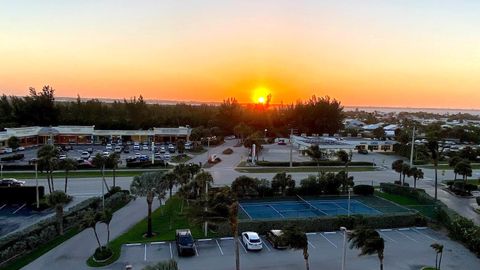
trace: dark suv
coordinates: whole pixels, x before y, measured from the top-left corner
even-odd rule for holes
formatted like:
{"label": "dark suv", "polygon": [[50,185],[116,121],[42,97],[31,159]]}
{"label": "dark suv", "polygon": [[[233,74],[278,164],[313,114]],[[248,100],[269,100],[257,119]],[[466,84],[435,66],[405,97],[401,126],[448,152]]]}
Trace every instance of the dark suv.
{"label": "dark suv", "polygon": [[195,242],[189,229],[178,229],[180,230],[176,230],[176,244],[178,255],[179,256],[192,255],[196,255]]}
{"label": "dark suv", "polygon": [[7,178],[0,180],[0,186],[15,187],[19,187],[24,185],[25,183],[25,181],[21,181],[11,178]]}

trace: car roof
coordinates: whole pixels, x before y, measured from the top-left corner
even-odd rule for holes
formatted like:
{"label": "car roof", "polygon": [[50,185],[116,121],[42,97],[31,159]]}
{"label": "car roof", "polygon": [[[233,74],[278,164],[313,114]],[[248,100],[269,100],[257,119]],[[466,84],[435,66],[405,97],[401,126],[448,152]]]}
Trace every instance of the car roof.
{"label": "car roof", "polygon": [[270,230],[271,233],[277,236],[279,236],[283,235],[283,231],[281,230],[277,230],[273,229],[275,230]]}
{"label": "car roof", "polygon": [[259,238],[258,234],[255,232],[245,232],[243,233],[248,235],[248,238],[253,239]]}

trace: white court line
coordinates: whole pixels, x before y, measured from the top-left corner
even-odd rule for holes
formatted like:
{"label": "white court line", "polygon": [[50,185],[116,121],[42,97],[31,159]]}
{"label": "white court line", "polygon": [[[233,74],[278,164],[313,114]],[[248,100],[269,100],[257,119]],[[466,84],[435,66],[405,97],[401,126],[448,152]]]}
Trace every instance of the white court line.
{"label": "white court line", "polygon": [[7,205],[5,204],[1,206],[0,209],[1,210]]}
{"label": "white court line", "polygon": [[199,256],[198,249],[197,250],[197,246],[195,243],[194,245],[196,253],[196,256]]}
{"label": "white court line", "polygon": [[129,243],[131,244],[127,244],[125,245],[129,247],[132,246],[139,246],[142,244],[140,243]]}
{"label": "white court line", "polygon": [[318,234],[320,235],[324,238],[332,245],[336,248],[338,247],[325,236],[321,233]]}
{"label": "white court line", "polygon": [[393,230],[391,229],[380,229],[381,232],[390,232]]}
{"label": "white court line", "polygon": [[145,244],[144,253],[144,261],[148,260],[147,259],[147,244]]}
{"label": "white court line", "polygon": [[392,238],[381,232],[378,233],[383,237],[384,237],[393,242],[396,243],[397,241]]}
{"label": "white court line", "polygon": [[222,237],[224,238],[220,238],[220,240],[233,240],[233,237]]}
{"label": "white court line", "polygon": [[218,241],[219,240],[215,240],[218,247],[223,257],[224,254],[222,249]]}
{"label": "white court line", "polygon": [[425,234],[421,232],[416,229],[414,229],[412,230],[430,239],[434,241],[439,241],[439,240],[429,236],[430,235]]}
{"label": "white court line", "polygon": [[238,244],[241,245],[247,255],[248,252],[245,247],[240,241],[241,240],[238,240]]}
{"label": "white court line", "polygon": [[334,231],[330,232],[324,232],[325,235],[330,234],[336,234],[336,232]]}
{"label": "white court line", "polygon": [[169,242],[170,255],[171,259],[173,259],[173,255],[171,242],[170,244]]}
{"label": "white court line", "polygon": [[210,238],[208,239],[199,239],[196,241],[201,242],[209,241],[213,240]]}
{"label": "white court line", "polygon": [[314,248],[316,248],[311,242],[307,240],[308,244]]}
{"label": "white court line", "polygon": [[408,231],[411,229],[409,228],[399,228],[398,231]]}
{"label": "white court line", "polygon": [[13,214],[17,213],[17,212],[26,206],[26,203],[24,204],[17,209],[11,214]]}
{"label": "white court line", "polygon": [[152,242],[149,244],[154,245],[165,244],[165,242]]}
{"label": "white court line", "polygon": [[315,235],[318,233],[312,232],[308,232],[310,233],[306,233],[306,235]]}
{"label": "white court line", "polygon": [[397,230],[396,232],[402,235],[415,242],[420,243],[418,241],[410,237],[404,233],[402,233],[402,232]]}
{"label": "white court line", "polygon": [[415,227],[415,229],[420,230],[425,230],[429,227]]}

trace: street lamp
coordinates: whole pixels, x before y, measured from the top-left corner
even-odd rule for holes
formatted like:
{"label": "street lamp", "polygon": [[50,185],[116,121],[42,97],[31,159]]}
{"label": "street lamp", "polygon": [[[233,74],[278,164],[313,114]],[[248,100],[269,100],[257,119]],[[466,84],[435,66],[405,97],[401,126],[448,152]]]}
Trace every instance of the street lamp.
{"label": "street lamp", "polygon": [[264,130],[265,134],[264,136],[266,140],[267,137],[267,129]]}
{"label": "street lamp", "polygon": [[39,194],[38,177],[38,163],[36,160],[34,164],[35,166],[35,172],[36,188],[36,206],[38,210],[39,208]]}
{"label": "street lamp", "polygon": [[349,232],[346,227],[341,226],[340,229],[343,233],[344,234],[343,245],[342,263],[342,265],[341,269],[344,270],[345,270],[346,262],[346,249],[347,239],[347,235]]}
{"label": "street lamp", "polygon": [[350,217],[350,213],[351,211],[350,212],[351,207],[350,209],[351,203],[351,188],[348,188],[348,217]]}

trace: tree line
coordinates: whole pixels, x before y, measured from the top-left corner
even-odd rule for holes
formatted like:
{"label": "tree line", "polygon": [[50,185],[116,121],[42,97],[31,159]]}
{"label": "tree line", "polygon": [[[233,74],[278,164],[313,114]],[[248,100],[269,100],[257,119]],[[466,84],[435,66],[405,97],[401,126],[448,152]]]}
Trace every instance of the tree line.
{"label": "tree line", "polygon": [[205,104],[199,105],[180,103],[173,105],[149,104],[141,97],[114,101],[109,103],[96,99],[85,100],[78,96],[74,101],[56,101],[55,96],[55,90],[49,86],[45,86],[39,91],[30,87],[28,95],[23,97],[2,95],[0,99],[0,130],[4,128],[37,125],[43,126],[58,125],[94,125],[98,129],[127,129],[131,130],[146,129],[154,127],[171,127],[186,126],[218,129],[224,135],[230,135],[234,133],[234,127],[241,123],[251,128],[255,131],[263,131],[267,128],[269,137],[289,134],[289,129],[294,128],[299,133],[325,133],[334,134],[341,128],[344,116],[342,103],[329,97],[313,97],[305,101],[299,101],[295,104],[274,106],[267,104],[241,104],[234,98],[228,98],[219,105],[211,105]]}

